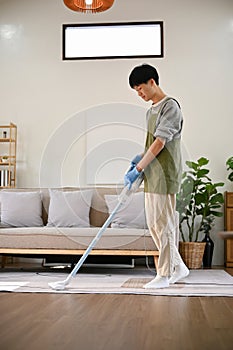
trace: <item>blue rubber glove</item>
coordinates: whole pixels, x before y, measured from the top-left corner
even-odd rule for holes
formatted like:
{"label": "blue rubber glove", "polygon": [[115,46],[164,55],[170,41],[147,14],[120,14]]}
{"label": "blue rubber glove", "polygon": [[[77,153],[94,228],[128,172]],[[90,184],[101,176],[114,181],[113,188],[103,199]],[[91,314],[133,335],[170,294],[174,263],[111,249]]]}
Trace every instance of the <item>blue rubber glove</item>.
{"label": "blue rubber glove", "polygon": [[140,174],[140,173],[136,168],[136,166],[134,166],[133,169],[127,172],[124,177],[124,185],[129,187],[128,188],[130,189],[133,183],[138,177]]}
{"label": "blue rubber glove", "polygon": [[142,158],[142,155],[140,154],[136,155],[131,161],[131,166],[136,166]]}

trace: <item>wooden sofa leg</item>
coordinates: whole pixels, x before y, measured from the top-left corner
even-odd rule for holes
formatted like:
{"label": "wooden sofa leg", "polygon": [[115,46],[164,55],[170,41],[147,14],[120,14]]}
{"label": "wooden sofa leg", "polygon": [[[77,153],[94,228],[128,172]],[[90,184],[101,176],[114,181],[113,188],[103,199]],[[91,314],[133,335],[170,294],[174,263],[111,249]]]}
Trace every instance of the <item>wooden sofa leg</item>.
{"label": "wooden sofa leg", "polygon": [[159,257],[158,256],[154,256],[154,260],[156,272],[158,269],[158,259]]}

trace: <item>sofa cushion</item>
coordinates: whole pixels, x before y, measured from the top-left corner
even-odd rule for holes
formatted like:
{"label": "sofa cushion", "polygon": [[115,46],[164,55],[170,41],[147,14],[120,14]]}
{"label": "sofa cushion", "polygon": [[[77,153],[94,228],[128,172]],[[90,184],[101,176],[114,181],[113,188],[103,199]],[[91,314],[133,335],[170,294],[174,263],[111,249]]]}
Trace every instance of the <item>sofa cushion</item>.
{"label": "sofa cushion", "polygon": [[50,201],[48,213],[48,222],[47,226],[68,227],[90,227],[89,214],[93,190],[71,191],[63,191],[52,189],[49,190],[50,196]]}
{"label": "sofa cushion", "polygon": [[17,227],[30,227],[43,226],[42,215],[42,204],[41,197],[39,192],[27,192],[1,191],[0,195],[1,209],[1,226],[6,227],[10,226]]}
{"label": "sofa cushion", "polygon": [[[115,215],[111,224],[111,228],[133,228],[142,229],[147,227],[146,222],[145,213],[144,194],[143,192],[139,192],[133,194],[128,198],[126,202],[119,210]],[[116,206],[118,202],[118,195],[105,195],[105,199],[110,213],[112,213]]]}
{"label": "sofa cushion", "polygon": [[[58,249],[62,250],[67,249],[86,249],[99,231],[99,227],[80,228],[70,227],[49,227],[45,226],[43,227],[38,227],[32,228],[28,227],[20,228],[5,228],[0,229],[0,236],[1,248],[20,249]],[[157,249],[153,240],[148,230],[136,229],[107,228],[99,241],[95,244],[95,249],[99,249],[130,250],[143,250],[148,251]]]}

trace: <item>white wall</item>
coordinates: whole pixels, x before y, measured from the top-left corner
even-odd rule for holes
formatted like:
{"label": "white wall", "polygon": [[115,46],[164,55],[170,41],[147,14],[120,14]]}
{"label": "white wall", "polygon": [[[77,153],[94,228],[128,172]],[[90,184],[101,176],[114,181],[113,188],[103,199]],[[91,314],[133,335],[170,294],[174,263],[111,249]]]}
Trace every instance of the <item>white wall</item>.
{"label": "white wall", "polygon": [[[115,0],[114,6],[108,12],[92,15],[77,14],[65,7],[62,0],[0,0],[0,123],[14,121],[18,126],[18,168],[17,183],[19,187],[36,186],[41,185],[40,178],[41,168],[45,163],[47,147],[53,138],[60,134],[59,142],[67,145],[66,159],[59,160],[66,163],[62,178],[62,184],[77,185],[77,177],[74,173],[85,157],[86,145],[85,132],[73,145],[69,145],[69,131],[66,127],[71,119],[76,120],[72,134],[77,127],[77,135],[85,126],[85,111],[96,106],[114,103],[133,104],[143,108],[147,107],[128,86],[128,75],[134,66],[143,62],[147,62],[157,67],[161,77],[161,86],[167,94],[175,96],[181,103],[185,119],[183,142],[185,158],[194,160],[201,156],[205,156],[210,159],[211,175],[214,180],[227,182],[224,189],[231,190],[233,185],[228,182],[225,161],[233,152],[232,132],[233,128],[232,108],[233,54],[233,0],[182,0],[164,1],[150,0],[143,1],[135,0]],[[124,21],[136,21],[140,20],[164,20],[165,37],[165,57],[154,59],[109,60],[65,62],[61,61],[61,23]],[[214,263],[223,263],[223,244],[214,233],[223,228],[223,220],[218,220],[213,234],[216,245]],[[53,180],[53,158],[43,170],[47,172],[49,186]],[[54,150],[54,163],[59,157],[59,148]],[[85,184],[85,173],[79,180],[81,185]],[[68,152],[72,148],[72,156]]]}

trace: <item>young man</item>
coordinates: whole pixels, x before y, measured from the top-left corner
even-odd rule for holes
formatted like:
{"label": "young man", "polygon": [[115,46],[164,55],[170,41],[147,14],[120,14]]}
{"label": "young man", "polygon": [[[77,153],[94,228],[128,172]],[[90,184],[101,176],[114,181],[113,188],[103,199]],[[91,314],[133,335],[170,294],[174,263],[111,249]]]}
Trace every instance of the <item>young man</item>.
{"label": "young man", "polygon": [[159,78],[157,70],[153,67],[146,64],[134,68],[129,77],[129,81],[130,87],[134,89],[145,102],[152,101],[152,105],[147,114],[147,134],[144,153],[135,157],[131,162],[132,166],[129,172],[125,175],[124,179],[125,185],[131,187],[132,183],[136,180],[142,170],[144,171],[144,180],[145,202],[146,217],[149,230],[159,251],[157,274],[153,280],[144,286],[144,288],[166,288],[170,284],[175,283],[189,274],[189,271],[179,254],[176,244],[176,228],[177,226],[175,209],[176,205],[176,194],[179,190],[182,172],[182,164],[180,144],[183,119],[180,107],[177,101],[172,98],[167,96],[159,86]]}

